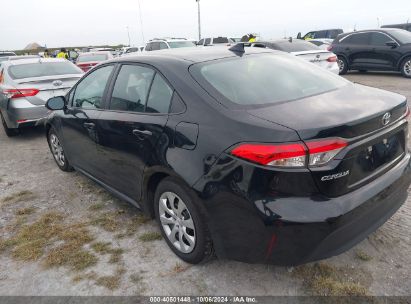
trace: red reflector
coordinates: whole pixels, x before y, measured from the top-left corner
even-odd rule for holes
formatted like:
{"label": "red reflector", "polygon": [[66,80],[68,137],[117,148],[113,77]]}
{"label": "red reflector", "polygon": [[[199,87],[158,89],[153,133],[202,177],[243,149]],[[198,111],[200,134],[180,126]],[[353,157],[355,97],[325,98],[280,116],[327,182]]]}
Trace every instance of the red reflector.
{"label": "red reflector", "polygon": [[27,119],[22,119],[24,120],[17,120],[17,123],[21,123],[27,121]]}
{"label": "red reflector", "polygon": [[326,152],[338,149],[340,149],[347,146],[348,144],[347,142],[341,139],[326,139],[326,140],[307,142],[306,144],[309,150],[309,154],[313,154]]}
{"label": "red reflector", "polygon": [[409,108],[407,104],[405,115],[405,119],[407,119],[407,121],[410,117],[410,113],[411,113]]}
{"label": "red reflector", "polygon": [[337,56],[332,56],[328,58],[327,61],[330,62],[337,62]]}
{"label": "red reflector", "polygon": [[8,95],[10,99],[26,97],[34,96],[38,94],[40,90],[36,89],[7,89],[2,92],[7,95]]}
{"label": "red reflector", "polygon": [[252,144],[243,144],[234,148],[231,152],[231,154],[237,157],[254,162],[259,164],[266,165],[276,160],[287,159],[297,157],[306,156],[306,151],[305,146],[301,143],[295,143],[291,144],[278,145]]}

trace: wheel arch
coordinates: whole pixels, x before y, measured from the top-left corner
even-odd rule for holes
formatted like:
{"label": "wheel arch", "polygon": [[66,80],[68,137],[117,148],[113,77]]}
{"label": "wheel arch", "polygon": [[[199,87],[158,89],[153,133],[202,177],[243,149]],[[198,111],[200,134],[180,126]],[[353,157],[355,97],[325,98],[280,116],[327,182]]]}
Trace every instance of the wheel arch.
{"label": "wheel arch", "polygon": [[411,58],[411,52],[409,53],[408,53],[404,55],[398,60],[397,69],[399,72],[401,69],[401,67],[405,59],[410,58]]}

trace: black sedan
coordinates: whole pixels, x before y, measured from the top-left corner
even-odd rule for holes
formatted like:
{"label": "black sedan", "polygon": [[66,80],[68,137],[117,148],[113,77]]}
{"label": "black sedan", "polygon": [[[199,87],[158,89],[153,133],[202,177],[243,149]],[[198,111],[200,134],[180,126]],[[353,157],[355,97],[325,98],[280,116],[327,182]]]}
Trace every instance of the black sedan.
{"label": "black sedan", "polygon": [[328,49],[333,52],[338,56],[338,61],[340,74],[344,74],[350,70],[358,70],[365,73],[367,70],[386,71],[400,71],[404,77],[411,78],[411,33],[405,30],[384,28],[383,29],[359,31],[340,35],[336,38]]}
{"label": "black sedan", "polygon": [[352,83],[283,52],[257,48],[244,49],[241,45],[229,48],[225,47],[153,52],[149,55],[121,58],[106,62],[89,71],[66,96],[50,99],[46,105],[53,111],[46,121],[47,139],[57,165],[64,171],[77,170],[157,220],[162,233],[171,250],[188,263],[198,263],[214,256],[256,263],[261,262],[287,265],[304,263],[338,254],[355,245],[391,217],[404,202],[410,182],[410,155],[407,150],[408,112],[407,101],[403,96]]}

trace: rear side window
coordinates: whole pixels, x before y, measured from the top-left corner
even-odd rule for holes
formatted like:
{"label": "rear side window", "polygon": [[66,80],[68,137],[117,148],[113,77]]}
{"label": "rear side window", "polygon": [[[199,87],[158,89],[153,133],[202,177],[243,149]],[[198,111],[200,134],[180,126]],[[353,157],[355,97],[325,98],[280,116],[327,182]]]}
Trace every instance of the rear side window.
{"label": "rear side window", "polygon": [[190,67],[190,72],[194,77],[209,93],[222,102],[228,102],[228,105],[252,106],[259,105],[270,104],[298,99],[327,92],[338,88],[347,85],[349,82],[335,75],[326,72],[321,68],[304,61],[296,60],[294,56],[275,54],[262,54],[258,55],[251,55],[238,58],[223,59],[211,62],[197,64]]}
{"label": "rear side window", "polygon": [[155,77],[151,88],[149,97],[147,103],[146,112],[153,113],[168,113],[169,111],[171,99],[173,94],[173,90],[170,87],[161,76],[157,73]]}
{"label": "rear side window", "polygon": [[365,45],[369,43],[370,33],[359,33],[357,34],[352,34],[346,37],[347,38],[340,39],[340,42],[345,44],[360,45]]}
{"label": "rear side window", "polygon": [[325,31],[319,31],[315,32],[314,38],[317,39],[327,38],[327,31],[323,30]]}
{"label": "rear side window", "polygon": [[205,38],[205,42],[204,45],[208,45],[211,44],[211,38],[207,38],[206,40]]}
{"label": "rear side window", "polygon": [[98,69],[92,72],[79,83],[76,88],[73,99],[73,107],[89,109],[101,108],[101,103],[108,80],[113,70],[113,66],[109,65]]}
{"label": "rear side window", "polygon": [[213,38],[213,44],[215,44],[228,43],[229,41],[227,37],[216,37],[218,38]]}
{"label": "rear side window", "polygon": [[136,112],[144,112],[149,89],[155,72],[152,69],[135,65],[123,65],[117,77],[113,91],[110,104],[110,109],[112,110]]}
{"label": "rear side window", "polygon": [[83,62],[104,61],[108,59],[107,55],[105,54],[96,54],[94,55],[80,55],[78,58],[77,62]]}
{"label": "rear side window", "polygon": [[70,62],[66,61],[67,62],[45,62],[25,64],[14,65],[9,67],[8,71],[11,78],[16,79],[30,78],[50,76],[58,75],[73,74],[81,74],[83,73],[80,69]]}

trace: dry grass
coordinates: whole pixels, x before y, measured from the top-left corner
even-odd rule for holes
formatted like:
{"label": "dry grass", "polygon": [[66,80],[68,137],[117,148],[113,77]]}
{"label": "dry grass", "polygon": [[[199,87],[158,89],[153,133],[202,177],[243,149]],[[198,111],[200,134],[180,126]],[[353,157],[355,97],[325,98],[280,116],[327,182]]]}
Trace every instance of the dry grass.
{"label": "dry grass", "polygon": [[19,209],[14,213],[19,216],[25,215],[29,215],[35,212],[36,209],[33,207],[29,207],[25,208]]}
{"label": "dry grass", "polygon": [[88,273],[82,274],[78,274],[72,278],[72,281],[75,283],[77,283],[84,280],[97,280],[98,277],[97,274],[93,271]]}
{"label": "dry grass", "polygon": [[111,243],[98,242],[91,245],[91,246],[93,250],[100,254],[109,254],[111,255],[109,261],[112,264],[120,262],[122,255],[124,252],[124,250],[120,248],[112,248]]}
{"label": "dry grass", "polygon": [[363,296],[367,295],[367,290],[361,283],[359,279],[355,280],[346,274],[348,273],[354,276],[355,272],[353,269],[337,268],[324,263],[316,263],[312,265],[305,265],[297,267],[293,273],[299,278],[304,280],[304,284],[308,289],[310,294],[324,296]]}
{"label": "dry grass", "polygon": [[114,232],[120,229],[121,227],[121,222],[117,217],[117,212],[105,212],[107,213],[100,214],[96,217],[91,220],[91,224],[95,226],[98,226],[109,232]]}
{"label": "dry grass", "polygon": [[[0,242],[0,249],[3,251],[9,248],[11,249],[12,257],[18,260],[27,261],[34,261],[39,259],[45,255],[44,262],[45,267],[67,266],[74,270],[82,270],[97,263],[97,257],[83,248],[85,244],[90,243],[93,239],[84,224],[66,224],[62,215],[54,212],[49,212],[40,217],[37,221],[29,225],[22,226],[16,234],[9,239]],[[45,253],[45,248],[53,247],[46,254]],[[52,247],[55,243],[59,243],[59,245]]]}
{"label": "dry grass", "polygon": [[36,194],[32,192],[27,190],[25,190],[17,192],[5,197],[0,201],[1,205],[7,205],[14,204],[19,202],[28,201],[35,199],[37,196]]}
{"label": "dry grass", "polygon": [[355,253],[357,258],[363,261],[369,261],[373,259],[374,258],[363,251],[361,250],[357,250]]}
{"label": "dry grass", "polygon": [[114,290],[119,288],[122,277],[125,272],[125,269],[123,268],[118,268],[115,273],[114,275],[108,276],[104,276],[97,278],[96,283],[97,285],[102,286],[108,288],[106,289]]}
{"label": "dry grass", "polygon": [[161,240],[162,239],[162,235],[158,232],[147,232],[143,234],[138,238],[142,241],[145,242],[149,242],[157,240]]}
{"label": "dry grass", "polygon": [[104,203],[96,203],[88,207],[88,210],[91,211],[97,211],[102,209],[106,206],[105,205]]}

